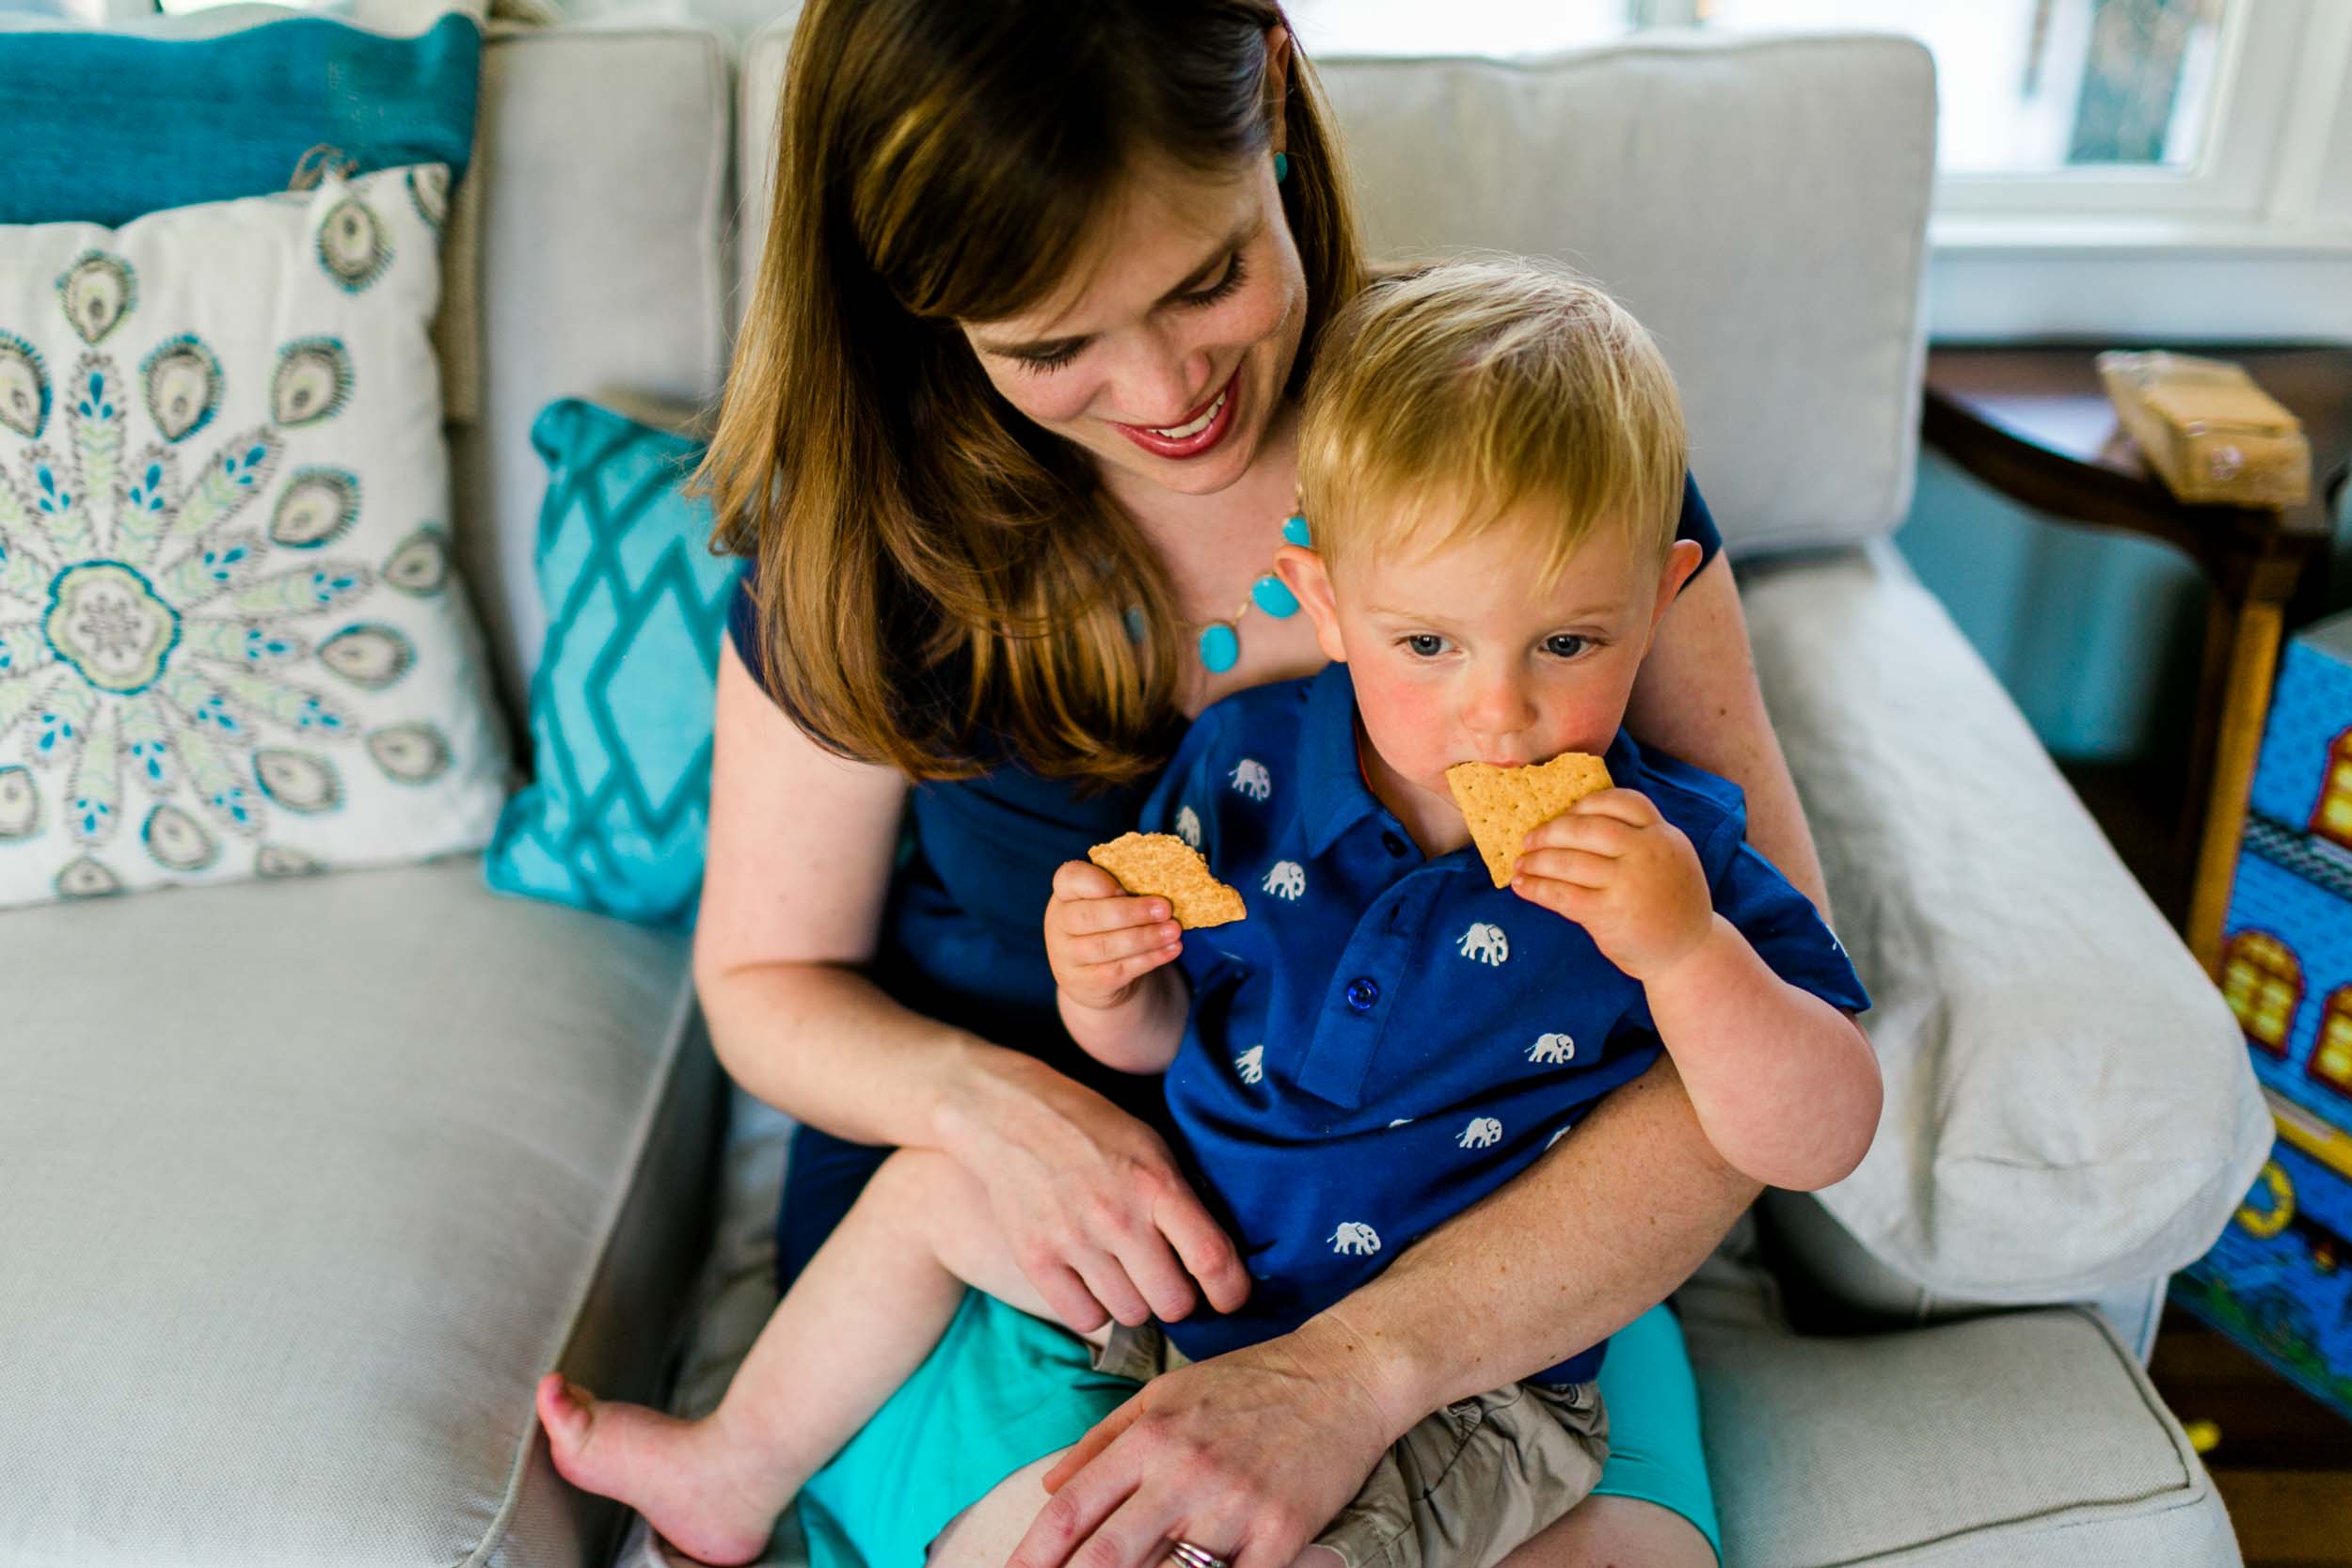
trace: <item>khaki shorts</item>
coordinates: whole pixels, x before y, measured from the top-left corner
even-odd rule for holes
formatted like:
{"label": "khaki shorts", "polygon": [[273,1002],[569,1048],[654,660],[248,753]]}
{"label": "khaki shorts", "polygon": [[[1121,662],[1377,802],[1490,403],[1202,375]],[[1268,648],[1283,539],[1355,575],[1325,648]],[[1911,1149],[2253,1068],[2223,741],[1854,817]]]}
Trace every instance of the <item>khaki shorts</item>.
{"label": "khaki shorts", "polygon": [[[1514,1548],[1564,1515],[1594,1489],[1608,1453],[1608,1423],[1596,1383],[1561,1386],[1518,1384],[1456,1402],[1420,1421],[1388,1450],[1358,1494],[1313,1544],[1333,1550],[1352,1568],[1491,1568]],[[1154,1323],[1133,1328],[1113,1324],[1107,1342],[1094,1353],[1097,1370],[1141,1383],[1187,1363]]]}

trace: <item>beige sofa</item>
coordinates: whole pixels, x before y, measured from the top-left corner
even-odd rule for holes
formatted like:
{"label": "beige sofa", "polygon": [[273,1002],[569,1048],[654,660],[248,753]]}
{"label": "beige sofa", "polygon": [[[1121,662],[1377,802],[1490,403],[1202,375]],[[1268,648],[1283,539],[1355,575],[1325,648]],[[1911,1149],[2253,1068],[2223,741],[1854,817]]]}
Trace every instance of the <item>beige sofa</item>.
{"label": "beige sofa", "polygon": [[[1545,63],[1327,62],[1378,245],[1475,245],[1567,254],[1619,290],[1661,334],[1689,395],[1698,472],[1740,570],[1760,674],[1820,839],[1844,935],[1872,990],[1889,1088],[1884,1131],[1865,1168],[1829,1194],[1767,1202],[1677,1299],[1691,1337],[1733,1564],[2229,1564],[2237,1552],[2211,1483],[2142,1372],[2168,1272],[2203,1250],[2259,1164],[2266,1134],[2232,1020],[2059,781],[2011,705],[1887,542],[1910,501],[1934,90],[1927,56],[1901,41],[1645,41]],[[768,1236],[788,1124],[728,1090],[698,1025],[682,940],[486,893],[472,862],[158,895],[0,916],[0,1563],[89,1568],[647,1563],[663,1556],[641,1527],[556,1478],[531,1414],[533,1377],[552,1366],[613,1394],[707,1407],[770,1306]],[[542,472],[526,431],[559,394],[706,399],[723,380],[741,259],[757,246],[784,39],[659,28],[511,32],[489,43],[484,77],[481,417],[456,430],[460,543],[516,712],[543,626],[528,569]],[[125,952],[152,980],[120,984]]]}

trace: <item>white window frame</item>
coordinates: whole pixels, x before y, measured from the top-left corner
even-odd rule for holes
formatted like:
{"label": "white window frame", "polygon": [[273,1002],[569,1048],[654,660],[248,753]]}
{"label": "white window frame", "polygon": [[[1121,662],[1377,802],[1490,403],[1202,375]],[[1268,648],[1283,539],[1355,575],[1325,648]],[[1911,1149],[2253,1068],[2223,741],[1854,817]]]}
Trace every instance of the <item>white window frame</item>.
{"label": "white window frame", "polygon": [[1940,176],[1931,220],[1928,314],[1931,336],[1948,341],[1994,341],[2072,336],[2125,340],[2352,341],[2352,0],[2240,0],[2225,21],[2204,145],[2190,168],[2079,167],[2042,174],[1955,174]]}
{"label": "white window frame", "polygon": [[2045,219],[2074,229],[2122,219],[2125,234],[2151,224],[2249,241],[2259,231],[2339,230],[2332,239],[2352,241],[2352,96],[2345,84],[2352,68],[2352,0],[2238,0],[2223,22],[2204,147],[2187,170],[2139,166],[2071,168],[2042,174],[1954,174],[1939,177],[1935,213],[1963,230],[1974,222],[2028,225]]}

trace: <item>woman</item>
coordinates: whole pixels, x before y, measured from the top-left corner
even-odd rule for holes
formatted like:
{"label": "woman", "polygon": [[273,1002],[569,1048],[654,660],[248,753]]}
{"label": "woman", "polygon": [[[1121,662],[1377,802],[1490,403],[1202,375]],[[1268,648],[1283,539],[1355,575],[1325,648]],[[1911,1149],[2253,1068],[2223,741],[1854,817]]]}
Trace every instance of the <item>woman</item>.
{"label": "woman", "polygon": [[[720,676],[708,875],[696,943],[696,976],[718,1053],[739,1084],[802,1119],[779,1223],[779,1270],[788,1278],[890,1145],[940,1148],[976,1174],[1038,1290],[1073,1328],[1183,1312],[1247,1291],[1248,1275],[1153,1131],[1155,1085],[1105,1081],[1060,1034],[1038,925],[1054,866],[1125,828],[1186,718],[1231,690],[1316,668],[1311,627],[1274,596],[1248,608],[1295,504],[1295,404],[1321,322],[1365,280],[1343,169],[1319,93],[1272,0],[812,0],[799,23],[783,98],[774,214],[707,470],[727,546],[753,558]],[[1068,1339],[976,1296],[930,1364],[803,1500],[815,1558],[1046,1567],[1148,1564],[1183,1541],[1239,1568],[1281,1568],[1354,1492],[1391,1437],[1428,1411],[1544,1367],[1639,1318],[1702,1259],[1756,1191],[1712,1156],[1670,1063],[1661,1060],[1514,1185],[1401,1256],[1374,1284],[1296,1334],[1153,1381],[1139,1396],[1067,1354]],[[1734,587],[1694,489],[1683,526],[1711,555],[1664,622],[1629,719],[1639,738],[1741,783],[1756,845],[1820,902],[1820,873],[1756,687]],[[1620,1459],[1597,1497],[1519,1550],[1514,1563],[1712,1563],[1712,1521],[1680,1338],[1661,1310],[1619,1339],[1607,1369]]]}

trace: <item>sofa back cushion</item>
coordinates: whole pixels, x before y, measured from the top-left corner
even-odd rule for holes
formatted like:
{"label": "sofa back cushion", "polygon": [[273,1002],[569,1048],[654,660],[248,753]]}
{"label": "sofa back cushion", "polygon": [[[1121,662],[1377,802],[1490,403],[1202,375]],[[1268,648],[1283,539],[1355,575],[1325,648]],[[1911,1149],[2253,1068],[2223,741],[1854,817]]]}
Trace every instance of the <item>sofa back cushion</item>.
{"label": "sofa back cushion", "polygon": [[1701,36],[1630,42],[1530,61],[1337,59],[1320,67],[1343,129],[1372,251],[1384,259],[1474,246],[1560,257],[1611,289],[1659,338],[1686,400],[1693,470],[1735,559],[1775,549],[1856,542],[1890,532],[1908,509],[1916,440],[1925,224],[1932,184],[1935,121],[1933,67],[1925,50],[1907,39],[1847,36],[1719,40]]}
{"label": "sofa back cushion", "polygon": [[[1472,247],[1558,256],[1619,294],[1659,338],[1680,382],[1690,419],[1692,467],[1735,557],[1888,535],[1909,506],[1916,438],[1925,225],[1933,179],[1935,101],[1931,58],[1915,41],[1880,35],[1751,38],[1671,35],[1523,61],[1314,57],[1338,114],[1374,255],[1391,260]],[[742,193],[740,275],[750,277],[765,236],[780,85],[796,4],[745,46],[738,125]]]}
{"label": "sofa back cushion", "polygon": [[461,553],[481,603],[509,713],[520,713],[547,627],[532,567],[536,523],[548,475],[531,436],[539,412],[557,398],[621,395],[695,406],[715,399],[725,373],[732,104],[728,46],[719,34],[691,26],[531,29],[494,33],[485,50],[474,178],[485,182],[480,260],[485,344],[480,420],[452,432]]}

